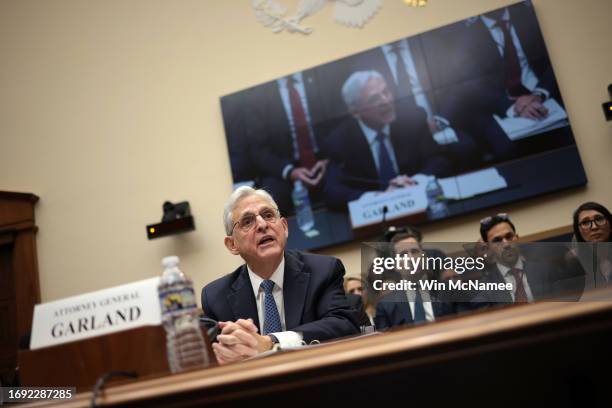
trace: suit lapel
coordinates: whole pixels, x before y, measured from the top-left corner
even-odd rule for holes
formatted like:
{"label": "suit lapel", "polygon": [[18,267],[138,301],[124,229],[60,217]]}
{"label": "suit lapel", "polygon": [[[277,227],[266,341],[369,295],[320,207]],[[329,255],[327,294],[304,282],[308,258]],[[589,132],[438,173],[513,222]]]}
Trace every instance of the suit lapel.
{"label": "suit lapel", "polygon": [[290,252],[285,252],[285,266],[283,288],[283,293],[286,329],[289,330],[300,325],[310,278],[310,271],[306,270],[304,263],[298,257],[296,253]]}
{"label": "suit lapel", "polygon": [[[375,182],[377,181],[379,177],[374,158],[367,140],[356,119],[351,119],[349,125],[349,130],[346,134],[345,147],[347,151],[346,161],[344,165],[352,168],[351,173]],[[359,134],[359,138],[354,136]]]}
{"label": "suit lapel", "polygon": [[238,277],[231,287],[232,291],[227,298],[235,320],[242,318],[252,318],[258,328],[260,327],[256,303],[246,265],[242,265],[241,269]]}
{"label": "suit lapel", "polygon": [[397,293],[396,298],[393,304],[393,313],[394,315],[393,320],[399,324],[405,323],[409,323],[413,322],[413,318],[411,313],[410,308],[408,297],[406,292],[402,291]]}

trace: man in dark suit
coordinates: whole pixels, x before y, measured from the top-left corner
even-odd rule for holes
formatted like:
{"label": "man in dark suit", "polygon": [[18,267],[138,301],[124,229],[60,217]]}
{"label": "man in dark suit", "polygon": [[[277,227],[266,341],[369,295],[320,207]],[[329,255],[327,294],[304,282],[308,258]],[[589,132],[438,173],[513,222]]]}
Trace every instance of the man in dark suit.
{"label": "man in dark suit", "polygon": [[[514,225],[506,213],[501,213],[496,215],[483,218],[480,224],[480,231],[483,241],[487,242],[495,263],[488,265],[482,282],[503,283],[512,283],[513,291],[482,291],[475,296],[473,303],[483,306],[490,306],[502,304],[524,303],[555,298],[566,295],[568,291],[568,284],[572,284],[571,296],[576,296],[576,285],[584,284],[584,271],[580,268],[566,256],[567,251],[562,251],[564,247],[533,243],[529,252],[522,251],[518,244],[518,236]],[[565,298],[564,300],[578,300]]]}
{"label": "man in dark suit", "polygon": [[439,104],[434,95],[431,83],[429,71],[422,47],[421,35],[403,39],[362,52],[348,59],[345,63],[349,65],[351,72],[362,70],[375,70],[383,76],[394,96],[397,116],[409,115],[415,105],[425,113],[429,130],[435,142],[444,147],[446,156],[452,161],[454,173],[478,166],[482,153],[472,137],[466,132],[454,126],[441,110]]}
{"label": "man in dark suit", "polygon": [[549,98],[554,98],[562,105],[560,94],[531,2],[525,2],[511,7],[503,8],[433,31],[422,36],[426,58],[429,62],[432,83],[437,91],[436,97],[443,104],[441,108],[450,120],[467,130],[494,154],[496,159],[510,159],[518,154],[516,143],[512,142],[493,118],[493,113],[501,118],[520,117],[538,120],[547,117],[548,111],[542,103]]}
{"label": "man in dark suit", "polygon": [[322,134],[327,132],[327,123],[324,119],[325,114],[319,102],[319,91],[315,72],[310,70],[290,75],[254,88],[250,91],[252,100],[247,115],[247,133],[249,137],[251,160],[256,168],[261,186],[271,193],[283,214],[289,214],[292,210],[291,192],[295,181],[301,181],[308,187],[316,190],[324,176],[327,162],[321,154],[320,147]]}
{"label": "man in dark suit", "polygon": [[[425,323],[434,321],[438,318],[453,313],[453,308],[451,304],[442,300],[435,291],[429,291],[420,287],[419,282],[430,279],[437,275],[436,271],[427,271],[421,268],[413,273],[409,270],[403,270],[399,271],[403,279],[411,280],[417,283],[417,290],[395,290],[381,298],[376,307],[375,326],[377,330],[384,330],[392,327]],[[411,230],[395,234],[391,241],[394,255],[413,257],[421,257],[425,254],[417,237]]]}
{"label": "man in dark suit", "polygon": [[449,164],[443,153],[433,140],[429,132],[424,111],[413,104],[412,109],[407,109],[402,117],[396,117],[396,110],[392,94],[384,78],[377,71],[358,71],[349,76],[342,89],[343,97],[351,115],[332,132],[324,146],[324,150],[331,160],[328,167],[324,188],[325,198],[330,207],[344,209],[349,201],[356,200],[365,192],[379,190],[383,191],[415,184],[410,176],[420,173],[431,175],[445,175],[449,169]]}
{"label": "man in dark suit", "polygon": [[246,263],[233,272],[205,286],[201,293],[202,307],[206,316],[219,321],[221,332],[217,337],[218,343],[212,344],[219,364],[238,361],[270,349],[276,344],[282,346],[296,346],[316,340],[322,341],[359,333],[355,312],[349,308],[343,289],[344,266],[337,258],[285,250],[288,233],[287,221],[280,214],[275,202],[267,192],[246,187],[239,187],[231,196],[225,208],[224,217],[226,232],[225,245],[232,254],[241,256]]}

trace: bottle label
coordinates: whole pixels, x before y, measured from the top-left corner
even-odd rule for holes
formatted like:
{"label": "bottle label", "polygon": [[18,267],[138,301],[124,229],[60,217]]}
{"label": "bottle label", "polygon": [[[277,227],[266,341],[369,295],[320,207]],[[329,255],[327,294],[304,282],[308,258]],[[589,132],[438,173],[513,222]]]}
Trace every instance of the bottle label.
{"label": "bottle label", "polygon": [[160,302],[163,315],[188,310],[193,310],[197,308],[194,290],[190,287],[184,287],[182,288],[170,288],[162,290],[159,293]]}

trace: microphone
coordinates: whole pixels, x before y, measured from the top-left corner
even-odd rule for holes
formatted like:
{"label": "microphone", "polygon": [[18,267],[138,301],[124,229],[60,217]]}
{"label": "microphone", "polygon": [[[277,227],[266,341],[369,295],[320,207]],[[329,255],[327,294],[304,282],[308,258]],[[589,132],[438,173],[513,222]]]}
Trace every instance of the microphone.
{"label": "microphone", "polygon": [[383,231],[383,240],[387,240],[387,232],[388,228],[387,223],[386,216],[388,212],[388,206],[386,205],[384,205],[382,209],[382,216],[381,223]]}

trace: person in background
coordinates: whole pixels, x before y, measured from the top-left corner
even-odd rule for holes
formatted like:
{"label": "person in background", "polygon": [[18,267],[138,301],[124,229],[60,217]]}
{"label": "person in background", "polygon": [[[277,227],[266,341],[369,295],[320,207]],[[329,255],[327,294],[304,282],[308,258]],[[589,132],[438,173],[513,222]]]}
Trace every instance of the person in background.
{"label": "person in background", "polygon": [[[371,297],[365,288],[365,284],[361,278],[353,276],[345,277],[344,284],[344,288],[350,306],[356,305],[353,308],[357,309],[360,317],[361,326],[364,321],[363,316],[359,309],[361,308],[365,314],[367,321],[365,325],[374,325],[375,305],[371,300]],[[359,300],[354,298],[359,296]]]}
{"label": "person in background", "polygon": [[[420,287],[417,281],[432,279],[431,271],[420,269],[416,271],[406,270],[397,270],[403,279],[410,280],[417,282],[417,290],[395,290],[382,297],[376,307],[375,325],[378,331],[398,326],[419,324],[433,321],[445,315],[453,313],[452,306],[446,302],[442,302],[434,291],[429,291]],[[418,258],[423,256],[424,252],[416,234],[411,231],[396,233],[391,239],[393,251],[393,256],[398,255]]]}
{"label": "person in background", "polygon": [[[578,244],[578,254],[581,259],[587,261],[582,263],[589,266],[586,267],[593,270],[594,283],[596,287],[602,286],[612,285],[612,235],[611,230],[612,220],[612,216],[609,210],[601,204],[594,202],[585,202],[578,207],[574,212],[573,217],[573,223],[574,237]],[[592,243],[592,246],[579,243]]]}
{"label": "person in background", "polygon": [[[535,243],[523,250],[518,244],[519,238],[514,225],[507,213],[501,213],[483,218],[480,222],[480,233],[484,242],[488,243],[488,247],[495,260],[495,265],[491,265],[482,282],[508,283],[512,285],[513,291],[482,291],[473,299],[477,303],[481,302],[480,306],[491,306],[497,304],[530,303],[536,301],[557,298],[562,299],[566,293],[579,297],[584,289],[584,271],[574,257],[569,257],[565,247],[556,247]],[[564,300],[578,300],[572,297]]]}
{"label": "person in background", "polygon": [[360,296],[364,295],[363,294],[363,282],[360,277],[348,276],[344,280],[344,289],[346,294],[352,294]]}
{"label": "person in background", "polygon": [[252,89],[252,102],[246,111],[247,129],[247,137],[250,141],[250,158],[257,172],[261,186],[273,196],[283,214],[291,214],[293,210],[291,194],[295,182],[300,181],[315,193],[320,190],[328,161],[322,155],[320,147],[321,140],[326,132],[319,101],[319,90],[316,75],[311,69],[283,77]]}
{"label": "person in background", "polygon": [[330,158],[325,179],[324,189],[326,202],[331,208],[346,209],[348,202],[356,200],[369,191],[387,191],[415,184],[414,175],[419,174],[442,176],[446,175],[450,167],[448,160],[443,156],[443,151],[433,140],[428,128],[425,113],[413,103],[412,109],[404,109],[404,115],[396,117],[396,109],[393,96],[383,76],[376,71],[357,71],[347,79],[342,88],[342,94],[350,114],[330,135],[323,147],[324,154]]}

